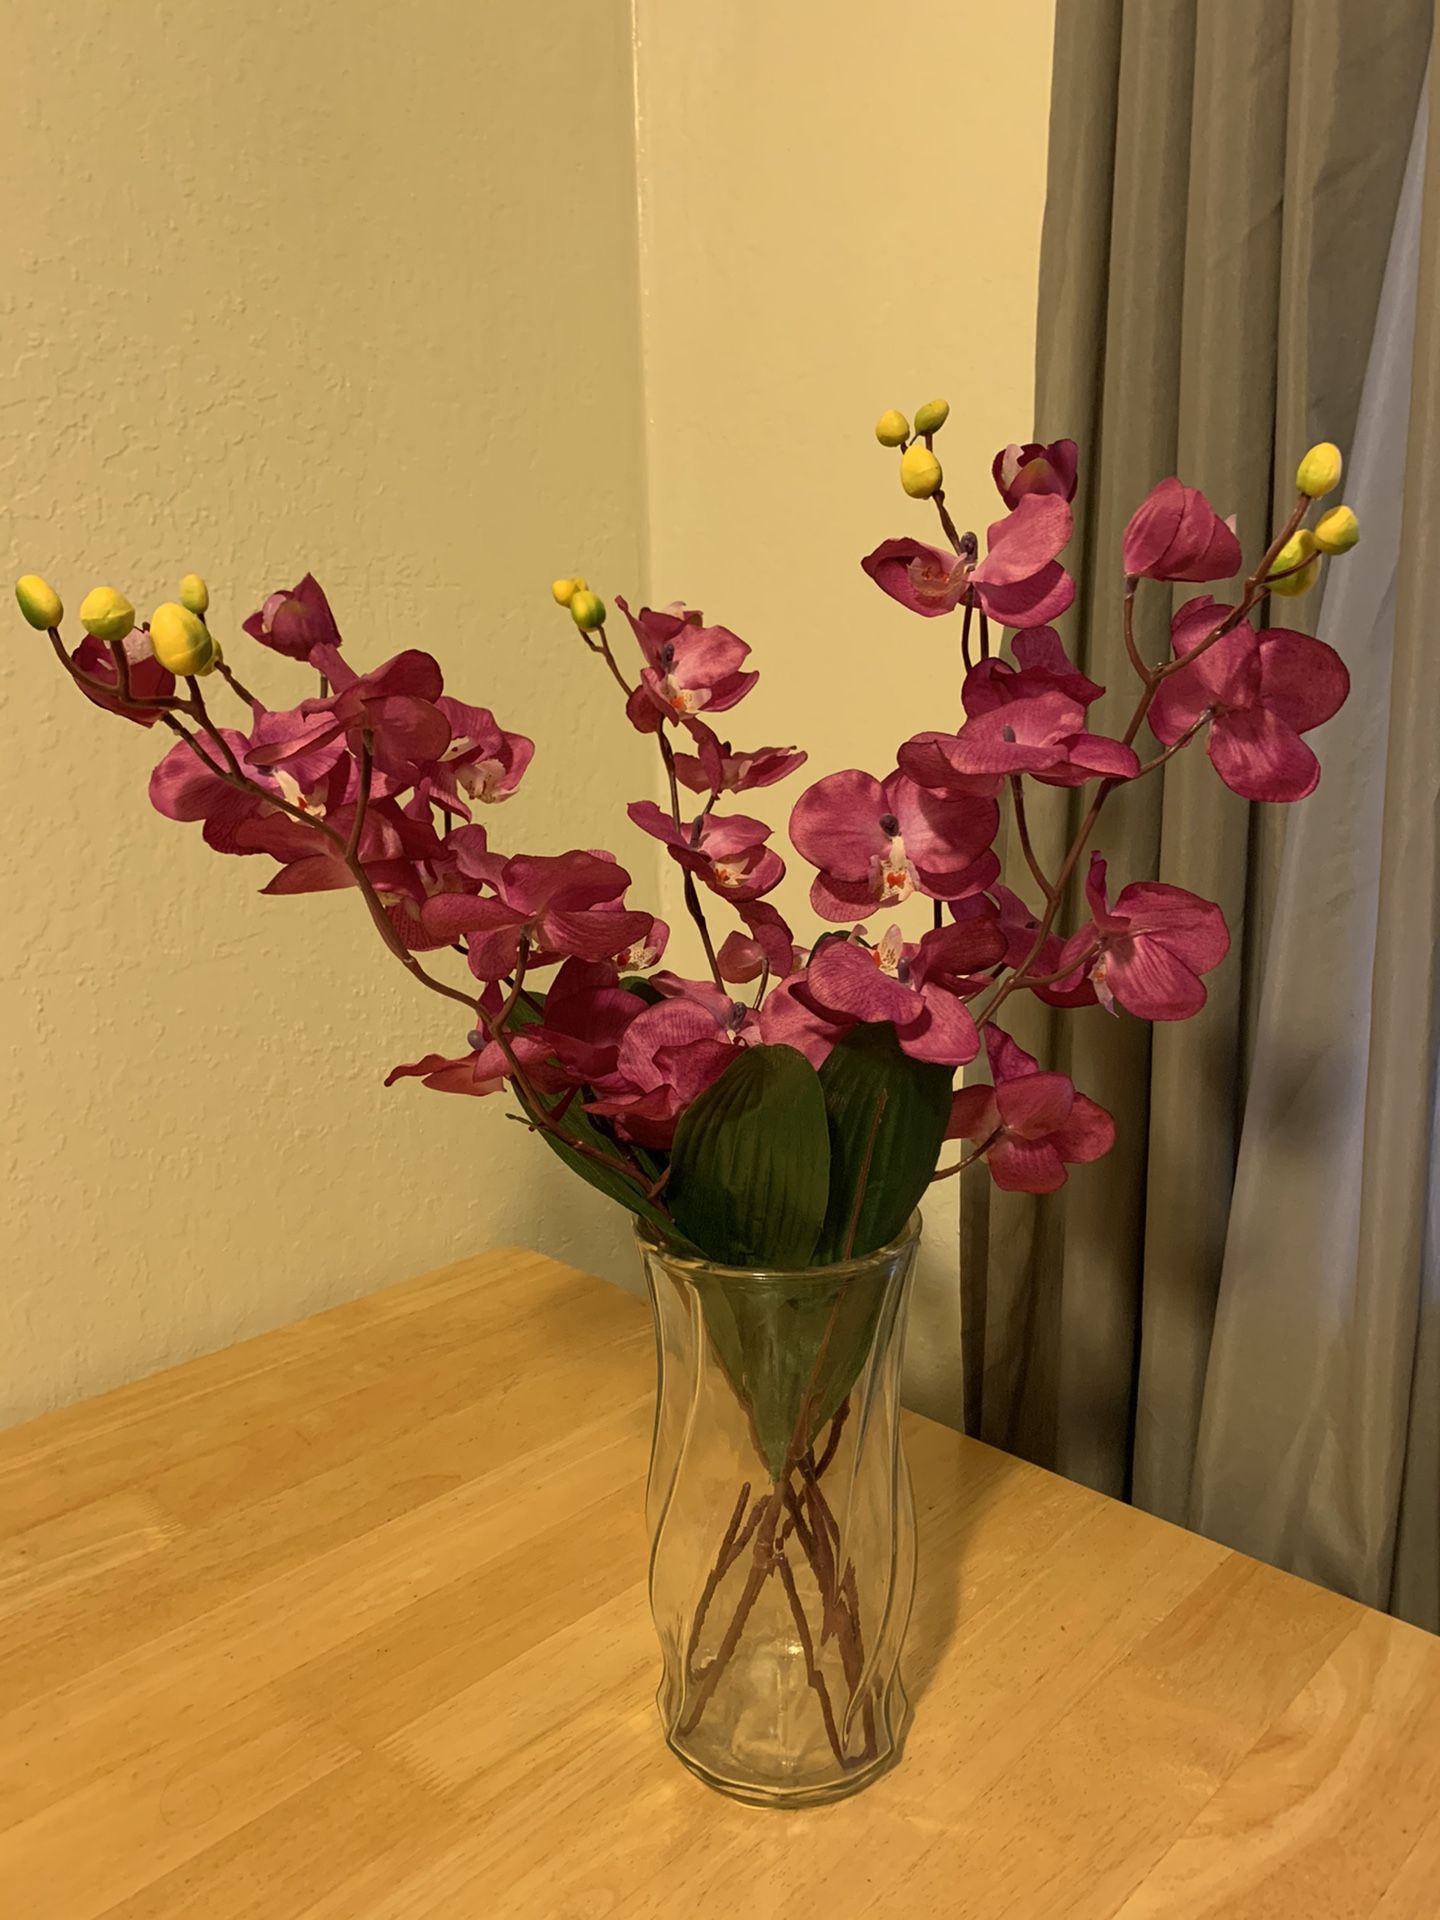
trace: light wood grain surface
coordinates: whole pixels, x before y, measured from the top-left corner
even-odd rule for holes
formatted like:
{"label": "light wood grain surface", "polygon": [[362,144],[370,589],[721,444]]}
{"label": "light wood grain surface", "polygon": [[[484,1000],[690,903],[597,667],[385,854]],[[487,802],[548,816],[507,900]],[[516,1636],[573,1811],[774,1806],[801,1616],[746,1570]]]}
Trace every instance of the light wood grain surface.
{"label": "light wood grain surface", "polygon": [[469,1261],[0,1436],[0,1914],[7,1920],[463,1920],[742,1915],[743,1920],[939,1915],[946,1920],[1362,1920],[1435,1920],[1440,1913],[1440,1641],[914,1418],[907,1427],[921,1527],[921,1579],[907,1665],[918,1713],[902,1767],[855,1801],[795,1816],[743,1809],[709,1794],[664,1752],[651,1705],[658,1664],[645,1602],[642,1492],[650,1426],[651,1342],[640,1302],[535,1255],[503,1252]]}

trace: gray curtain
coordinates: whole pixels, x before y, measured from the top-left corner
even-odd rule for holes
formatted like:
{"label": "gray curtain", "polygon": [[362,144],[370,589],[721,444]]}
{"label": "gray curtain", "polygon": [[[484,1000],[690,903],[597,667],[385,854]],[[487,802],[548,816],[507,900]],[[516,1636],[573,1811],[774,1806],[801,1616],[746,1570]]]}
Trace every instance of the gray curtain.
{"label": "gray curtain", "polygon": [[1286,837],[1192,1488],[1191,1521],[1211,1534],[1440,1631],[1440,1383],[1435,1096],[1437,812],[1440,808],[1440,710],[1435,691],[1432,462],[1436,372],[1436,219],[1424,224],[1427,176],[1440,185],[1422,106],[1393,237],[1346,491],[1364,526],[1363,544],[1328,589],[1320,630],[1350,653],[1354,686],[1348,706],[1318,743],[1325,779]]}
{"label": "gray curtain", "polygon": [[[1084,453],[1073,559],[1082,586],[1065,638],[1087,671],[1111,689],[1098,723],[1120,726],[1134,698],[1121,632],[1120,533],[1132,507],[1156,479],[1176,471],[1237,517],[1246,555],[1255,556],[1291,502],[1296,456],[1318,438],[1351,445],[1433,25],[1430,0],[1059,0],[1041,282],[1036,437],[1075,436]],[[966,1425],[987,1439],[1183,1523],[1189,1519],[1232,1192],[1283,840],[1286,810],[1248,807],[1224,788],[1198,750],[1111,801],[1094,841],[1110,857],[1113,882],[1156,876],[1221,902],[1235,943],[1197,1020],[1154,1028],[1097,1010],[1058,1014],[1032,1003],[1013,1022],[1018,1039],[1114,1111],[1120,1136],[1114,1153],[1044,1200],[991,1192],[982,1174],[967,1176],[961,1216]],[[1059,793],[1033,825],[1052,871],[1075,824],[1076,798]],[[1165,657],[1172,600],[1158,586],[1140,596],[1139,639],[1149,658]],[[1394,761],[1395,805],[1404,814],[1412,761]],[[1307,625],[1311,601],[1285,601],[1284,624]]]}

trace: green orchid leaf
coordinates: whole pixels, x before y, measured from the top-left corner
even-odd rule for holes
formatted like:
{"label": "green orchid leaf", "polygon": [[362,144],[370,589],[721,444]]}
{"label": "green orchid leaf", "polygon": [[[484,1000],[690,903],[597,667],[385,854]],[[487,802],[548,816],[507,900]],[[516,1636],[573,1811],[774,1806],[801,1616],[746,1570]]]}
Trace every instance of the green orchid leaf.
{"label": "green orchid leaf", "polygon": [[938,1163],[951,1106],[953,1073],[950,1068],[913,1059],[902,1051],[889,1023],[857,1024],[831,1051],[818,1074],[825,1101],[830,1143],[830,1190],[824,1223],[813,1255],[817,1265],[860,1256],[891,1242],[901,1231],[919,1203]]}
{"label": "green orchid leaf", "polygon": [[666,1200],[678,1228],[715,1263],[791,1271],[809,1265],[826,1211],[830,1186],[830,1145],[824,1096],[818,1076],[803,1055],[786,1045],[761,1045],[739,1049],[730,1067],[681,1115],[672,1150]]}

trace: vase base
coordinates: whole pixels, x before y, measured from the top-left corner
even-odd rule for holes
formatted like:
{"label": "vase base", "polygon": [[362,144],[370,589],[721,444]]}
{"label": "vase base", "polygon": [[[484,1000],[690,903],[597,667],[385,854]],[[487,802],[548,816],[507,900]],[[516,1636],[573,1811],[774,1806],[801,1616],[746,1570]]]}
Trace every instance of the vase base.
{"label": "vase base", "polygon": [[903,1741],[899,1739],[884,1753],[831,1780],[804,1786],[767,1785],[726,1776],[692,1756],[668,1734],[665,1743],[676,1759],[708,1788],[730,1799],[749,1806],[786,1811],[823,1806],[847,1798],[865,1789],[894,1767],[901,1757]]}

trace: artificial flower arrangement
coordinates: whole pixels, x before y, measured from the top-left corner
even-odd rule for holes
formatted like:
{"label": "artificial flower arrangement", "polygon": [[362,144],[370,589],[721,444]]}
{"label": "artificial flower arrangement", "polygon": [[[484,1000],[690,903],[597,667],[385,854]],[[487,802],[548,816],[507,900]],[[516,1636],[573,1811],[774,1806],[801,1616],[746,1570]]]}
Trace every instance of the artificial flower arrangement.
{"label": "artificial flower arrangement", "polygon": [[[446,693],[439,662],[413,648],[364,671],[351,664],[325,594],[310,574],[243,621],[244,634],[319,678],[308,698],[275,712],[251,695],[208,623],[209,589],[195,574],[143,625],[116,589],[94,588],[79,608],[84,639],[66,645],[59,596],[33,574],[17,583],[20,607],[81,693],[103,710],[174,738],[149,778],[151,804],[172,820],[197,823],[216,852],[270,862],[268,896],[353,888],[393,958],[454,1009],[454,1043],[389,1073],[453,1095],[502,1096],[568,1166],[637,1216],[662,1332],[662,1408],[652,1480],[672,1525],[683,1451],[663,1460],[667,1302],[693,1288],[696,1325],[738,1416],[748,1475],[716,1553],[700,1552],[667,1629],[667,1733],[680,1755],[712,1782],[756,1798],[799,1800],[845,1790],[898,1752],[878,1627],[867,1663],[853,1548],[830,1487],[863,1472],[854,1408],[894,1389],[881,1335],[899,1319],[893,1259],[928,1185],[978,1163],[1002,1189],[1047,1193],[1113,1146],[1112,1116],[1007,1034],[1002,1015],[1014,995],[1162,1021],[1197,1014],[1229,938],[1219,906],[1181,888],[1136,877],[1115,888],[1092,838],[1107,801],[1200,739],[1222,781],[1245,800],[1287,803],[1313,791],[1320,768],[1302,736],[1336,713],[1349,688],[1338,654],[1308,634],[1254,621],[1265,596],[1301,593],[1359,531],[1348,507],[1306,519],[1341,476],[1338,450],[1320,444],[1299,463],[1295,506],[1228,603],[1200,593],[1173,616],[1170,657],[1147,662],[1134,639],[1133,607],[1144,582],[1209,584],[1241,575],[1240,539],[1198,490],[1164,478],[1134,512],[1123,539],[1125,641],[1135,677],[1133,708],[1118,735],[1089,725],[1103,689],[1073,665],[1054,626],[1075,595],[1060,557],[1070,538],[1078,456],[1073,441],[1006,447],[992,467],[1004,510],[980,542],[953,522],[934,445],[947,405],[879,419],[906,494],[936,511],[945,544],[886,539],[861,564],[882,591],[920,617],[960,619],[963,723],[912,734],[882,777],[854,768],[819,777],[789,809],[789,841],[810,869],[814,925],[798,937],[769,898],[786,871],[769,825],[740,802],[796,774],[807,756],[792,746],[738,747],[718,731],[757,681],[746,642],[683,605],[620,610],[630,634],[619,648],[604,601],[577,577],[551,589],[636,730],[655,739],[666,798],[633,800],[628,819],[675,861],[706,964],[700,979],[662,968],[669,929],[626,898],[631,876],[610,851],[580,848],[554,858],[507,851],[476,818],[513,795],[532,761],[532,740]],[[705,1751],[696,1733],[776,1574],[778,1625],[816,1718],[815,1754],[737,1753],[746,1694]],[[1068,850],[1053,872],[1041,867],[1026,821],[1027,783],[1092,790]],[[888,916],[916,894],[932,902],[932,925],[911,941]],[[995,846],[1003,807],[1011,807],[1024,870],[1003,875]],[[818,1611],[809,1628],[787,1543],[795,1544]],[[898,1607],[893,1573],[869,1606],[888,1621]],[[215,683],[237,704],[233,726],[210,710]],[[735,1273],[772,1278],[768,1295],[722,1280]],[[983,1058],[988,1074],[955,1088],[956,1072]],[[1062,922],[1088,851],[1078,911]],[[881,1282],[850,1283],[870,1260]]]}

